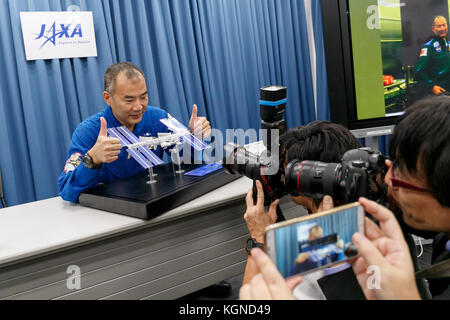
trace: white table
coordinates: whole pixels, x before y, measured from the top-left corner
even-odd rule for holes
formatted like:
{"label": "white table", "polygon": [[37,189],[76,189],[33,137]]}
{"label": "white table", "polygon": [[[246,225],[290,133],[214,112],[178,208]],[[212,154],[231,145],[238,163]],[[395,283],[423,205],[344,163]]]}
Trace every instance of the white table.
{"label": "white table", "polygon": [[[89,208],[66,202],[59,197],[0,210],[0,299],[171,299],[180,297],[225,279],[241,274],[245,266],[246,256],[242,250],[248,231],[242,216],[245,211],[244,197],[251,185],[251,179],[241,178],[151,220],[147,221]],[[290,201],[283,201],[282,208],[289,217],[297,215]],[[67,273],[72,270],[80,270],[80,289],[73,286],[76,273]]]}

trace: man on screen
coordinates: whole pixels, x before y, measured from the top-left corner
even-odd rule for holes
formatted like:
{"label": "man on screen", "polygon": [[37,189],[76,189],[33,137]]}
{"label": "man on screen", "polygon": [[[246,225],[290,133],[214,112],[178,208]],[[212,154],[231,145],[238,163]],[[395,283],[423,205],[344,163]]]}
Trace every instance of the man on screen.
{"label": "man on screen", "polygon": [[436,16],[433,20],[432,30],[434,35],[432,39],[425,44],[422,48],[420,54],[415,70],[417,79],[425,94],[429,94],[440,95],[450,90],[450,46],[447,39],[448,30],[448,26],[446,18],[442,16]]}

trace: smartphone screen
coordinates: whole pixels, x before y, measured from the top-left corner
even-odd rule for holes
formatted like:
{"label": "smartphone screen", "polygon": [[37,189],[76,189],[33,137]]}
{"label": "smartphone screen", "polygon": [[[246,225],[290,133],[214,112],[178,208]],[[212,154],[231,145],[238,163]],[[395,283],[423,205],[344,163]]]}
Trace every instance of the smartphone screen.
{"label": "smartphone screen", "polygon": [[316,214],[307,217],[303,217],[270,226],[266,230],[266,250],[268,254],[275,263],[278,269],[284,277],[287,277],[298,274],[306,273],[316,269],[330,266],[357,256],[357,251],[352,242],[352,237],[355,232],[359,232],[364,233],[364,208],[357,203],[354,203]]}

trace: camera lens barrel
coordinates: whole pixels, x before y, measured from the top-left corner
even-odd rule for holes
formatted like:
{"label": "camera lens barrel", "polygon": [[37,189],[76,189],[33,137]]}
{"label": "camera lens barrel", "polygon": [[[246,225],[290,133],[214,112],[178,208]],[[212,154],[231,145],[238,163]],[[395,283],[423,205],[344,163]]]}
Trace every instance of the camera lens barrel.
{"label": "camera lens barrel", "polygon": [[338,198],[341,192],[339,187],[340,173],[342,165],[337,163],[325,163],[317,161],[302,161],[294,160],[288,164],[285,173],[285,179],[288,189],[292,196],[299,196],[299,195],[316,199],[320,199],[325,195],[331,195]]}

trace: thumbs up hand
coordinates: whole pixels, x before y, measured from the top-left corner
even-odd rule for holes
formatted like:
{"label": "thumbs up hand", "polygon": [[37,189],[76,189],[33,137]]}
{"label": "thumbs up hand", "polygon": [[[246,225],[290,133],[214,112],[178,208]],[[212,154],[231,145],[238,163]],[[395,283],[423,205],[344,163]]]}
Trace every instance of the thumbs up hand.
{"label": "thumbs up hand", "polygon": [[211,133],[211,129],[210,122],[205,118],[207,117],[198,117],[198,108],[196,104],[194,104],[189,124],[189,128],[190,132],[194,134],[195,136],[200,137],[204,139],[208,137]]}
{"label": "thumbs up hand", "polygon": [[107,137],[107,123],[105,118],[103,117],[101,117],[100,120],[101,126],[99,134],[99,138],[100,136]]}
{"label": "thumbs up hand", "polygon": [[87,152],[92,159],[95,165],[100,165],[103,163],[110,163],[116,161],[122,147],[120,140],[116,138],[109,138],[107,135],[107,123],[104,117],[100,118],[101,125],[98,137],[95,145]]}

